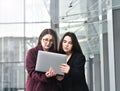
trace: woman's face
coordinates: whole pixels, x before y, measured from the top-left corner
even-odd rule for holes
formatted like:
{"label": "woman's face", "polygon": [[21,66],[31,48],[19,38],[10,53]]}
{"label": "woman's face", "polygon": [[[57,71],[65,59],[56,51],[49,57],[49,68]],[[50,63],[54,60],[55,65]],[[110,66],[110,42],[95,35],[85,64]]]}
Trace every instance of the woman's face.
{"label": "woman's face", "polygon": [[62,43],[62,47],[65,53],[67,54],[71,53],[72,47],[73,46],[71,37],[67,36],[65,36]]}
{"label": "woman's face", "polygon": [[53,42],[53,38],[52,35],[48,34],[46,34],[46,36],[45,34],[41,40],[41,44],[44,51],[48,51],[52,46]]}

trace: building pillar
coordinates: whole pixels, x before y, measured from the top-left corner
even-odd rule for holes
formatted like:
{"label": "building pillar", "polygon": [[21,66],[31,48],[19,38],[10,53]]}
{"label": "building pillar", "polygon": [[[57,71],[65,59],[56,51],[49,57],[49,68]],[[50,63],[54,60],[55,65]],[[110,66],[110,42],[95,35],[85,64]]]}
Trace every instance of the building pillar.
{"label": "building pillar", "polygon": [[50,5],[50,10],[51,24],[51,28],[54,29],[59,35],[59,0],[51,0]]}

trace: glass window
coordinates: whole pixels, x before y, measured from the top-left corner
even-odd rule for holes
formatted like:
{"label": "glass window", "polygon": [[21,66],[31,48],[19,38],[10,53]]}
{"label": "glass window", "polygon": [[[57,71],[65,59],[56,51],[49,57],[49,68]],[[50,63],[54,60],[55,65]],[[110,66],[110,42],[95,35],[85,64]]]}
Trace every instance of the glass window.
{"label": "glass window", "polygon": [[25,57],[26,53],[30,48],[35,46],[37,43],[38,37],[42,30],[46,28],[50,28],[50,24],[49,5],[50,4],[49,0],[47,2],[44,0],[0,0],[0,50],[0,74],[0,91],[25,91],[26,78],[27,74],[25,67]]}

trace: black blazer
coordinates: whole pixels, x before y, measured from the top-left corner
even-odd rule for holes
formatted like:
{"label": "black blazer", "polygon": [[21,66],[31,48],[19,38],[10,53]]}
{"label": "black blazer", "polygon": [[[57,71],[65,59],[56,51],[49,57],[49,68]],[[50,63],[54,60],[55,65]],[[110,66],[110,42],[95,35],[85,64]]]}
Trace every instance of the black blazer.
{"label": "black blazer", "polygon": [[88,88],[85,77],[85,68],[84,70],[85,66],[84,68],[85,64],[85,60],[86,62],[85,56],[79,53],[73,53],[71,57],[67,63],[70,67],[70,70],[68,74],[65,74],[64,79],[62,81],[62,85],[63,91],[89,91]]}

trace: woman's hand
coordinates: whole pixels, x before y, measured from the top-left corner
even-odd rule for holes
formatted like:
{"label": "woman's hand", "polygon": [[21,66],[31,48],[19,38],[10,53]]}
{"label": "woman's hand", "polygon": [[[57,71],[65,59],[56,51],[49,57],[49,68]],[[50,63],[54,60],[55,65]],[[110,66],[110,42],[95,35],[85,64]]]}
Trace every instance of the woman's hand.
{"label": "woman's hand", "polygon": [[45,74],[47,78],[51,77],[56,76],[56,74],[53,68],[51,66],[49,69]]}
{"label": "woman's hand", "polygon": [[64,64],[60,65],[60,71],[67,74],[69,72],[70,68],[71,67],[67,64]]}

